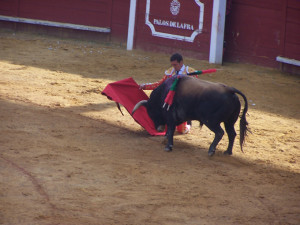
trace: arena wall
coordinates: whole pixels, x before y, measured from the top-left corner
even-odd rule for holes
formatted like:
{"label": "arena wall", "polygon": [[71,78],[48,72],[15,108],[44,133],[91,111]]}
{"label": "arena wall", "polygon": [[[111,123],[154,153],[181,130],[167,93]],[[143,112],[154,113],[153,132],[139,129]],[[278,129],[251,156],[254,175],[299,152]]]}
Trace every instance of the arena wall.
{"label": "arena wall", "polygon": [[[300,50],[300,0],[227,0],[227,5],[224,41],[224,61],[239,62],[255,64],[299,72]],[[97,33],[96,37],[103,35],[110,41],[119,41],[125,44],[127,39],[130,0],[33,0],[0,0],[0,24],[1,28],[9,23],[14,24],[12,28],[24,29],[29,27],[35,31],[40,30],[46,30],[55,33],[55,28],[61,32],[67,30],[72,30],[72,34],[80,33],[82,37]],[[171,53],[177,51],[181,52],[185,55],[207,60],[209,57],[213,4],[213,0],[192,0],[188,1],[178,0],[163,1],[159,0],[137,0],[134,35],[134,48],[155,51],[161,51]]]}

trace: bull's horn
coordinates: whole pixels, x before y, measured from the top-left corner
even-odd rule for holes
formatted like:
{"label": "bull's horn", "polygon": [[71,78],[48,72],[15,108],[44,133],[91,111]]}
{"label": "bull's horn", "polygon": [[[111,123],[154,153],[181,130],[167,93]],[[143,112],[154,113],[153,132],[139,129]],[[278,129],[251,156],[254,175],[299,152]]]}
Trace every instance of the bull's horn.
{"label": "bull's horn", "polygon": [[141,100],[141,101],[137,103],[133,109],[133,110],[131,114],[132,116],[134,114],[137,109],[141,106],[145,106],[147,102],[147,100]]}

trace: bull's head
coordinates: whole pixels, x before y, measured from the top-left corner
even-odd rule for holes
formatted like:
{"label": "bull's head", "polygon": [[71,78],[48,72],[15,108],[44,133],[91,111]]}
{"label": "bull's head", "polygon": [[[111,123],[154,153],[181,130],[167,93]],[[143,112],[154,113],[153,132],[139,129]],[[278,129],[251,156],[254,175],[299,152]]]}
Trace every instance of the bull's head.
{"label": "bull's head", "polygon": [[132,117],[133,115],[136,111],[136,110],[142,106],[146,107],[148,115],[154,123],[155,127],[158,132],[163,132],[165,129],[165,124],[162,113],[162,109],[158,106],[152,105],[147,100],[143,100],[139,102],[138,102],[133,109],[132,114],[131,112]]}

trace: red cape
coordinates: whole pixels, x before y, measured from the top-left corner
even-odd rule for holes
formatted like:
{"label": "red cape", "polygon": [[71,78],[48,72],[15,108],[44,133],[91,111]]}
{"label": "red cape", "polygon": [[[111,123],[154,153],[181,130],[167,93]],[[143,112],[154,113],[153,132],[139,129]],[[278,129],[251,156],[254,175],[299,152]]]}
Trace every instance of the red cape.
{"label": "red cape", "polygon": [[[130,115],[134,107],[139,101],[143,100],[147,100],[149,99],[143,90],[140,89],[138,84],[131,77],[126,79],[122,80],[108,84],[102,92],[101,94],[107,96],[107,98],[123,105],[129,113]],[[133,115],[134,120],[144,128],[151,135],[164,135],[166,132],[157,132],[154,125],[153,121],[149,117],[145,107],[140,107]]]}

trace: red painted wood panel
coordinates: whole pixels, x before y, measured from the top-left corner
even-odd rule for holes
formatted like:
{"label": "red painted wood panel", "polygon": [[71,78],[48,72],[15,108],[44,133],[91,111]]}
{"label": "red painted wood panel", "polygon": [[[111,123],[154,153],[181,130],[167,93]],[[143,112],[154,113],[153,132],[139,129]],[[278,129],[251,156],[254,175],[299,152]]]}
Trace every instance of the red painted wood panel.
{"label": "red painted wood panel", "polygon": [[[202,59],[208,59],[209,55],[210,41],[210,36],[212,16],[212,6],[213,2],[210,0],[201,0],[204,5],[204,13],[202,33],[198,34],[192,42],[170,39],[162,37],[153,36],[150,27],[145,24],[146,12],[146,0],[139,0],[137,10],[136,32],[135,41],[136,47],[148,50],[171,52],[177,51],[186,53],[189,52],[195,56]],[[170,11],[170,3],[173,1],[153,1],[151,0],[149,20],[153,23],[155,17],[166,21],[177,21],[188,24],[195,24],[195,20],[199,20],[199,12],[200,8],[196,5],[195,1],[180,1],[180,13],[177,15],[172,15]],[[155,28],[156,32],[171,33],[175,29],[165,26],[156,26]],[[186,29],[177,29],[176,34],[185,36],[189,36],[192,32]]]}
{"label": "red painted wood panel", "polygon": [[[279,55],[300,60],[300,0],[232,0],[231,9],[226,19],[225,34],[226,46],[225,55],[225,60],[258,64],[272,66],[276,67],[280,64],[274,59]],[[15,16],[52,21],[111,28],[111,39],[117,38],[126,41],[127,37],[130,0],[0,0],[0,15]],[[137,0],[137,9],[135,33],[135,46],[139,48],[169,52],[179,51],[180,52],[191,52],[190,56],[194,56],[203,59],[208,59],[209,54],[212,11],[213,0],[200,0],[204,5],[204,21],[202,33],[197,35],[192,42],[164,38],[153,36],[149,26],[145,25],[146,7],[146,0]],[[179,0],[181,7],[180,12],[177,16],[170,13],[170,1],[150,0],[156,4],[150,6],[154,9],[148,17],[152,20],[156,17],[171,21],[180,21],[188,24],[192,24],[195,18],[195,9],[194,0],[189,1]],[[174,29],[168,27],[156,26],[157,31],[166,32],[170,32]],[[182,35],[188,35],[190,31],[182,29],[177,32]]]}
{"label": "red painted wood panel", "polygon": [[126,41],[127,39],[128,26],[129,16],[130,0],[113,0],[112,13],[111,29],[112,39],[118,39],[116,40]]}
{"label": "red painted wood panel", "polygon": [[20,1],[12,0],[0,0],[1,5],[0,8],[0,15],[16,16],[31,19],[47,20],[49,21],[67,23],[100,27],[111,27],[112,0],[18,0]]}
{"label": "red painted wood panel", "polygon": [[18,0],[0,0],[0,15],[9,16],[17,16],[18,2]]}
{"label": "red painted wood panel", "polygon": [[282,6],[282,0],[233,0],[233,4],[238,5],[244,5],[250,8],[250,7],[259,8],[272,9],[277,10],[281,10]]}
{"label": "red painted wood panel", "polygon": [[295,59],[300,61],[300,45],[298,44],[291,43],[287,43],[285,44],[285,48],[284,57],[286,57],[291,59]]}
{"label": "red painted wood panel", "polygon": [[286,21],[290,23],[300,23],[300,9],[292,8],[287,8],[287,10]]}
{"label": "red painted wood panel", "polygon": [[230,13],[226,19],[225,37],[226,43],[225,60],[240,62],[244,62],[277,67],[279,66],[279,62],[275,61],[277,56],[283,56],[289,58],[300,60],[300,0],[233,0],[232,8]]}
{"label": "red painted wood panel", "polygon": [[300,46],[300,22],[299,24],[293,23],[287,23],[286,28],[286,43],[288,43],[299,44]]}
{"label": "red painted wood panel", "polygon": [[19,16],[22,17],[34,19],[46,20],[58,22],[70,23],[84,25],[103,27],[110,27],[111,11],[111,0],[63,0],[65,1],[57,0],[20,0],[19,12]]}
{"label": "red painted wood panel", "polygon": [[299,0],[297,5],[296,3],[298,2],[293,1],[289,1],[288,4],[286,16],[285,38],[284,56],[288,58],[290,58],[300,60],[300,2]]}
{"label": "red painted wood panel", "polygon": [[259,0],[234,0],[232,4],[232,9],[226,19],[225,34],[226,48],[224,58],[229,61],[257,63],[262,65],[277,66],[276,57],[280,54],[282,47],[282,37],[284,37],[283,24],[283,0],[267,0],[263,1]]}
{"label": "red painted wood panel", "polygon": [[296,9],[300,9],[300,7],[299,0],[288,0],[288,7]]}

